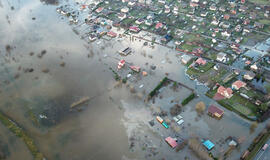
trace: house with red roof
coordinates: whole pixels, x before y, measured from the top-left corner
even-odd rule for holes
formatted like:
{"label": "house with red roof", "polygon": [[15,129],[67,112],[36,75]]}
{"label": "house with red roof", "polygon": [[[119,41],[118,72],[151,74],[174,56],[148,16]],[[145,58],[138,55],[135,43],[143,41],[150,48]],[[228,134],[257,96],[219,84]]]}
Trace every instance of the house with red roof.
{"label": "house with red roof", "polygon": [[140,31],[140,28],[135,26],[130,26],[129,29],[131,31],[137,33]]}
{"label": "house with red roof", "polygon": [[224,113],[224,111],[216,106],[214,105],[212,105],[208,107],[208,115],[209,115],[216,118],[221,119]]}
{"label": "house with red roof", "polygon": [[173,148],[174,148],[178,145],[176,141],[176,140],[171,137],[167,137],[166,139],[165,137],[165,141]]}
{"label": "house with red roof", "polygon": [[205,60],[202,58],[198,58],[195,62],[196,64],[201,65],[205,65],[206,64],[206,60]]}
{"label": "house with red roof", "polygon": [[158,29],[163,27],[163,24],[160,22],[159,22],[155,25],[155,29]]}
{"label": "house with red roof", "polygon": [[218,93],[226,98],[231,98],[233,96],[233,92],[231,88],[226,88],[222,86],[220,86],[217,91],[217,93]]}
{"label": "house with red roof", "polygon": [[230,19],[230,15],[229,14],[225,14],[224,17],[225,20],[229,20]]}
{"label": "house with red roof", "polygon": [[110,32],[107,32],[107,36],[112,37],[110,38],[115,38],[117,35],[118,34],[112,31],[108,31]]}
{"label": "house with red roof", "polygon": [[246,86],[246,83],[240,80],[235,81],[232,85],[232,89],[239,90],[241,88]]}
{"label": "house with red roof", "polygon": [[99,13],[102,12],[104,8],[102,7],[100,7],[95,10],[98,14]]}

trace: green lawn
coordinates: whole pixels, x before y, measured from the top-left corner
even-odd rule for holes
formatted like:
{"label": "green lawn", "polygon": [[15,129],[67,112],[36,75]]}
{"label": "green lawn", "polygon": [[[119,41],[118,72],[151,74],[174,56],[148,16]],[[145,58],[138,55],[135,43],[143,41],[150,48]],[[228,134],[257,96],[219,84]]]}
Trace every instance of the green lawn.
{"label": "green lawn", "polygon": [[270,1],[269,3],[269,0],[250,0],[248,1],[258,5],[269,5]]}
{"label": "green lawn", "polygon": [[217,76],[211,77],[211,81],[212,80],[218,83],[223,84],[223,79],[224,75],[228,72],[226,69],[222,68],[220,68],[217,74],[215,75]]}
{"label": "green lawn", "polygon": [[185,72],[189,75],[200,76],[198,75],[204,74],[210,70],[215,64],[211,62],[207,62],[207,64],[198,66],[197,68],[192,67],[188,68],[187,72]]}
{"label": "green lawn", "polygon": [[254,104],[250,102],[246,99],[242,97],[237,93],[233,93],[235,94],[229,99],[227,99],[221,100],[231,106],[232,108],[242,113],[243,115],[248,116],[256,116],[256,114],[257,106]]}

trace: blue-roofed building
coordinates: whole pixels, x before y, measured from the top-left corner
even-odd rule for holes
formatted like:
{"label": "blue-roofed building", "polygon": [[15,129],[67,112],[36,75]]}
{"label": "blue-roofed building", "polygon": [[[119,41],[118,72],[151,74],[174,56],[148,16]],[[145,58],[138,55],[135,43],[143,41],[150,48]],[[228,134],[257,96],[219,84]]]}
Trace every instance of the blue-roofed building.
{"label": "blue-roofed building", "polygon": [[203,142],[203,144],[207,149],[208,150],[210,151],[215,145],[209,140],[207,140]]}

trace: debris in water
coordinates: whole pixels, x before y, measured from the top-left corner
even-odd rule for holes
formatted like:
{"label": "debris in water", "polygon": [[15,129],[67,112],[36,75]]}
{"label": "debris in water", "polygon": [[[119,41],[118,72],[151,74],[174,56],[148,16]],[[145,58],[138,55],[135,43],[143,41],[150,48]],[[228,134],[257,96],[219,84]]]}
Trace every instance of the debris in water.
{"label": "debris in water", "polygon": [[42,2],[46,4],[54,5],[58,5],[59,4],[59,0],[39,0]]}
{"label": "debris in water", "polygon": [[65,62],[63,62],[59,64],[61,65],[59,66],[64,67],[65,66]]}
{"label": "debris in water", "polygon": [[14,76],[15,79],[18,79],[20,76],[19,72],[18,74],[17,72]]}
{"label": "debris in water", "polygon": [[34,52],[30,52],[29,55],[32,56],[34,55]]}
{"label": "debris in water", "polygon": [[47,68],[43,69],[42,70],[43,73],[48,73],[49,71],[49,69]]}
{"label": "debris in water", "polygon": [[7,52],[10,53],[12,48],[10,45],[6,45],[5,47]]}
{"label": "debris in water", "polygon": [[25,68],[24,71],[25,73],[29,72],[33,72],[35,70],[32,68]]}
{"label": "debris in water", "polygon": [[36,20],[36,18],[34,17],[32,17],[32,20]]}
{"label": "debris in water", "polygon": [[80,100],[75,102],[70,105],[70,108],[73,108],[77,106],[85,103],[91,99],[87,96],[88,97],[84,97],[80,99]]}
{"label": "debris in water", "polygon": [[38,58],[42,58],[47,52],[46,50],[42,50],[40,54],[38,54]]}

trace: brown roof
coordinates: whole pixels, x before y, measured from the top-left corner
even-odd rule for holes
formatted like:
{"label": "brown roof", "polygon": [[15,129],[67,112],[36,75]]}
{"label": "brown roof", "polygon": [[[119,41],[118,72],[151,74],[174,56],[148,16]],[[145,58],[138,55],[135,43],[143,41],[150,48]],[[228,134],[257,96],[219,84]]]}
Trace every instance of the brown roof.
{"label": "brown roof", "polygon": [[209,105],[208,112],[212,114],[218,113],[219,115],[223,115],[224,111],[221,109],[213,105],[211,105],[210,107]]}

